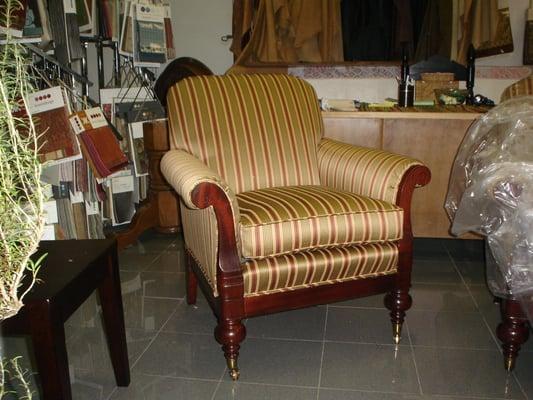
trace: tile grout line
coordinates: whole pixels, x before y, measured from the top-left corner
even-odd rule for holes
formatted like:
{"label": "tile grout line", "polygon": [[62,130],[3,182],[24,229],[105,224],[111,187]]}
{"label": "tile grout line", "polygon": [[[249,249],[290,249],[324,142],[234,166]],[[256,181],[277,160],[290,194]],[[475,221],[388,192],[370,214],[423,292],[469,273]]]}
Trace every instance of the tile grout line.
{"label": "tile grout line", "polygon": [[[129,368],[130,370],[130,375],[133,369],[137,363],[154,341],[158,337],[164,326],[168,323],[170,319],[176,312],[183,299],[173,299],[179,301],[175,308],[170,314],[170,315],[157,332],[142,352],[131,365]],[[148,266],[152,265],[157,259],[161,257],[162,253],[171,246],[173,242],[168,245],[162,251],[158,252],[158,254],[152,261]],[[118,390],[118,386],[115,386],[107,398],[107,400],[110,400],[113,396]],[[144,267],[139,273],[144,271],[148,267]],[[124,272],[132,272],[127,270]]]}
{"label": "tile grout line", "polygon": [[[167,324],[170,319],[176,312],[178,307],[181,302],[180,300],[176,306],[174,310],[170,313],[170,315],[147,345],[146,346],[145,348],[137,358],[131,364],[129,368],[130,370],[130,375],[133,369],[137,363],[144,354],[159,335],[159,334],[162,330],[163,327]],[[115,387],[107,398],[107,400],[110,400],[114,394],[118,391],[118,385],[117,387],[115,383]]]}
{"label": "tile grout line", "polygon": [[501,354],[501,347],[498,340],[494,334],[494,333],[480,309],[479,305],[476,300],[471,291],[469,286],[460,271],[453,257],[450,253],[446,247],[447,254],[450,259],[455,270],[458,274],[469,295],[475,306],[477,311],[478,311],[482,318],[486,328],[487,328],[492,339]]}
{"label": "tile grout line", "polygon": [[163,330],[163,329],[174,315],[177,311],[178,308],[181,303],[180,301],[178,304],[173,311],[172,311],[167,319],[158,330],[157,332],[147,345],[145,348],[132,364],[130,370],[132,370],[136,365],[140,359],[146,352],[156,339]]}
{"label": "tile grout line", "polygon": [[326,339],[327,324],[328,320],[329,309],[329,305],[326,305],[326,309],[324,325],[324,329],[322,341],[322,345],[321,356],[319,372],[317,388],[317,394],[316,399],[319,400],[320,393],[321,381],[323,362],[325,349]]}
{"label": "tile grout line", "polygon": [[406,322],[405,326],[407,333],[408,338],[411,351],[411,353],[414,365],[418,383],[419,387],[419,393],[422,397],[424,395],[422,387],[421,380],[417,364],[413,345],[410,332],[409,326]]}
{"label": "tile grout line", "polygon": [[212,395],[211,400],[215,400],[216,396],[224,377],[227,371],[227,367],[224,367],[224,369],[217,383],[217,385],[214,390]]}

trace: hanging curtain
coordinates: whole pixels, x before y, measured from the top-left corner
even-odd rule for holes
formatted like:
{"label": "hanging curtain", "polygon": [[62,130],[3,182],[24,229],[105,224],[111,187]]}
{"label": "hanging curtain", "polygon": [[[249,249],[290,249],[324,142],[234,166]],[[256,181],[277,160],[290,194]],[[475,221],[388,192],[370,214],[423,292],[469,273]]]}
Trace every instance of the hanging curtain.
{"label": "hanging curtain", "polygon": [[235,61],[239,56],[243,49],[248,42],[250,38],[253,18],[255,10],[254,3],[256,2],[249,0],[233,0],[232,31],[233,40],[230,49],[233,52]]}
{"label": "hanging curtain", "polygon": [[414,60],[419,61],[427,59],[432,56],[439,55],[449,58],[451,57],[453,17],[453,1],[447,0],[436,0],[428,3],[423,20]]}
{"label": "hanging curtain", "polygon": [[416,53],[415,60],[423,60],[437,54],[444,56],[466,66],[468,49],[471,43],[476,50],[476,56],[481,57],[513,51],[513,44],[508,13],[498,9],[498,0],[439,0],[430,2],[425,15]]}
{"label": "hanging curtain", "polygon": [[336,62],[343,61],[340,4],[340,0],[259,0],[255,2],[251,0],[234,0],[232,51],[236,58],[235,64],[240,65],[258,62],[282,62],[286,63],[309,62]]}
{"label": "hanging curtain", "polygon": [[466,60],[469,46],[471,42],[476,50],[476,57],[483,57],[510,52],[514,49],[508,9],[498,10],[498,0],[455,0],[454,3],[457,4],[459,17],[459,26],[457,46],[457,53],[454,58],[458,63],[466,64]]}

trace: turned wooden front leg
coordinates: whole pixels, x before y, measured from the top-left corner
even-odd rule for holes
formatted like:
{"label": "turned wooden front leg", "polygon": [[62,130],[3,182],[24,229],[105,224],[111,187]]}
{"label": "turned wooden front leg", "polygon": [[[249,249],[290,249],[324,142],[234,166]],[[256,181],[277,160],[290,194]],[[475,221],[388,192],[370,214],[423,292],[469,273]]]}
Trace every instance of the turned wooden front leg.
{"label": "turned wooden front leg", "polygon": [[528,321],[519,302],[514,299],[502,299],[500,306],[502,321],[497,328],[497,335],[502,343],[502,347],[504,359],[504,365],[507,371],[511,371],[515,365],[521,345],[527,341],[529,334]]}
{"label": "turned wooden front leg", "polygon": [[246,335],[246,331],[245,327],[240,320],[233,320],[229,319],[220,321],[215,330],[215,339],[222,345],[222,349],[224,353],[231,378],[234,380],[238,380],[240,374],[237,363],[238,356],[239,354],[240,344],[244,339]]}
{"label": "turned wooden front leg", "polygon": [[412,303],[412,299],[407,290],[395,290],[385,295],[385,305],[390,311],[390,316],[392,324],[393,330],[393,338],[395,343],[399,344],[401,337],[401,333],[403,324],[407,310],[411,307]]}

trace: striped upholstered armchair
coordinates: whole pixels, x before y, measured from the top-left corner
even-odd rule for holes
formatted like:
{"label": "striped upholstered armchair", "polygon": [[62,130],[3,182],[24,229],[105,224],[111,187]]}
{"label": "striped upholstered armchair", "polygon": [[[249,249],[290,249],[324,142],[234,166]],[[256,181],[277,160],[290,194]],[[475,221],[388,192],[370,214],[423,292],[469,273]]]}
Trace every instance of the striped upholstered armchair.
{"label": "striped upholstered armchair", "polygon": [[218,319],[215,336],[222,346],[232,378],[238,379],[237,356],[246,332],[242,320],[254,316],[386,292],[385,303],[392,319],[394,340],[399,341],[405,311],[412,305],[409,292],[412,257],[412,237],[410,219],[410,205],[413,189],[429,182],[430,172],[420,161],[382,151],[352,146],[324,138],[322,121],[316,95],[311,86],[302,80],[284,75],[231,75],[190,77],[177,83],[167,93],[171,149],[163,158],[161,168],[164,175],[180,196],[183,229],[188,256],[187,299],[189,304],[195,304],[197,285],[201,287]]}

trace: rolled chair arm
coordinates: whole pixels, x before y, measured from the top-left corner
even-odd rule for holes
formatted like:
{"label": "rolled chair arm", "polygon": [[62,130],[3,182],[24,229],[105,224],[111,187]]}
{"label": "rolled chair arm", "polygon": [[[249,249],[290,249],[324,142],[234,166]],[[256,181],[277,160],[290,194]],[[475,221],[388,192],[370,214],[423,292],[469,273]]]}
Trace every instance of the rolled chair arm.
{"label": "rolled chair arm", "polygon": [[242,271],[240,267],[240,249],[238,233],[238,224],[240,216],[236,196],[227,184],[224,179],[198,159],[185,151],[179,150],[171,150],[164,155],[161,162],[161,171],[168,182],[176,191],[186,206],[191,209],[202,209],[213,207],[217,222],[217,231],[218,254],[224,254],[223,258],[218,256],[216,277],[217,287],[229,280],[236,280],[242,283]]}
{"label": "rolled chair arm", "polygon": [[[423,166],[423,163],[415,159],[380,150],[356,146],[323,138],[318,147],[318,155],[319,171],[321,182],[324,185],[397,204],[399,189],[405,174],[414,166]],[[419,187],[429,182],[429,174],[428,178],[416,183]]]}
{"label": "rolled chair arm", "polygon": [[168,182],[176,191],[188,208],[195,209],[199,209],[207,207],[212,204],[205,203],[201,205],[195,199],[195,191],[203,184],[212,184],[218,187],[225,195],[231,206],[235,220],[239,220],[237,203],[235,195],[224,179],[198,159],[192,155],[182,150],[171,150],[164,155],[161,162],[161,171]]}

